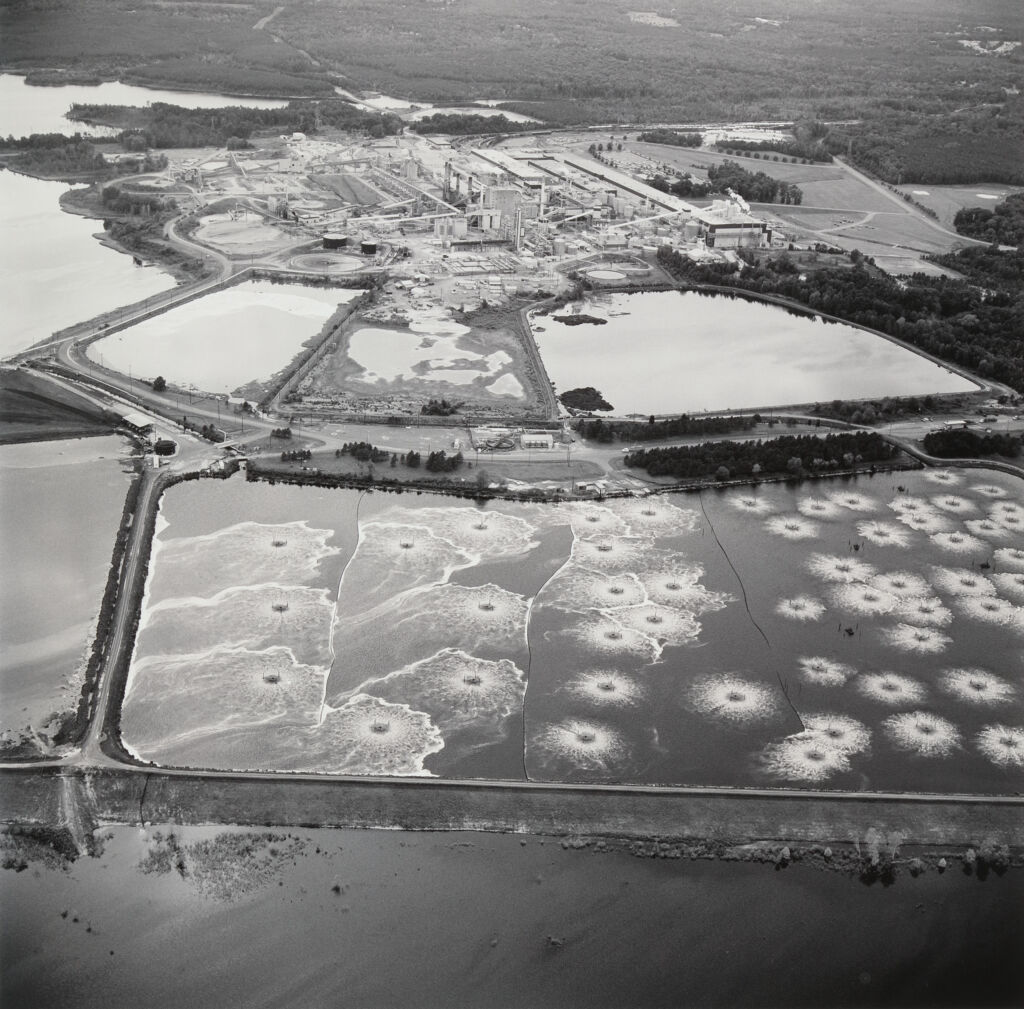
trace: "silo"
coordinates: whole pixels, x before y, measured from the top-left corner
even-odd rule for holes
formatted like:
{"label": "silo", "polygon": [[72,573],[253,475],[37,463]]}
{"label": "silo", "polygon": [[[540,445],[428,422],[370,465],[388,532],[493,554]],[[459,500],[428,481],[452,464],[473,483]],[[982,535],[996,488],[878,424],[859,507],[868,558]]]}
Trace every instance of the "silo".
{"label": "silo", "polygon": [[342,248],[348,245],[349,239],[348,235],[336,232],[326,232],[322,238],[322,245],[325,250],[334,250]]}
{"label": "silo", "polygon": [[370,240],[361,240],[360,250],[363,255],[368,256],[375,256],[377,253],[378,246],[376,241]]}

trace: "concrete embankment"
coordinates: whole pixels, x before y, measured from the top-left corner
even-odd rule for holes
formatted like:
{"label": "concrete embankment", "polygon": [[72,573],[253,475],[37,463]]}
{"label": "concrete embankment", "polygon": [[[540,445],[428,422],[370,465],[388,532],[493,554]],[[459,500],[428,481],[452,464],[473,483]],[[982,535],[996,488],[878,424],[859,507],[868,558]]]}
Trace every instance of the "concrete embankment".
{"label": "concrete embankment", "polygon": [[[692,790],[658,790],[391,780],[320,780],[307,776],[264,777],[205,773],[106,769],[80,772],[74,789],[82,822],[158,823],[360,827],[420,830],[480,830],[570,836],[678,839],[696,838],[735,843],[767,839],[812,844],[858,844],[871,830],[900,835],[904,844],[968,845],[991,841],[1016,847],[1024,843],[1024,805],[1013,799],[966,801],[950,798],[912,798],[859,795],[825,796]],[[61,823],[61,809],[67,807],[68,770],[0,770],[0,808],[8,822]]]}

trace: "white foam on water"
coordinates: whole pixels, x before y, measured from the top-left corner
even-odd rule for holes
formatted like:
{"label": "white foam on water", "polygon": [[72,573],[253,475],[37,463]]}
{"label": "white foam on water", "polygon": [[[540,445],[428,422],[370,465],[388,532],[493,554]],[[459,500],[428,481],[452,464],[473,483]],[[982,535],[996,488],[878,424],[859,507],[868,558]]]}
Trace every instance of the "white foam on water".
{"label": "white foam on water", "polygon": [[998,572],[990,576],[992,580],[999,590],[1019,603],[1024,603],[1024,572]]}
{"label": "white foam on water", "polygon": [[641,572],[640,577],[649,600],[657,605],[686,610],[696,614],[720,610],[735,598],[727,593],[710,591],[698,580],[705,574],[700,564],[688,564],[681,561],[671,567]]}
{"label": "white foam on water", "polygon": [[844,555],[832,555],[820,553],[812,553],[805,562],[807,568],[811,573],[828,582],[837,583],[868,582],[875,574],[875,568],[868,563],[856,560]]}
{"label": "white foam on water", "polygon": [[915,626],[938,627],[946,626],[952,622],[953,616],[950,610],[946,608],[938,597],[930,596],[907,596],[898,598],[895,613],[901,618]]}
{"label": "white foam on water", "polygon": [[774,690],[761,683],[744,679],[729,673],[724,673],[702,677],[691,686],[688,696],[693,707],[704,715],[740,723],[746,723],[766,719],[775,715],[779,709],[779,703]]}
{"label": "white foam on water", "polygon": [[830,492],[827,497],[841,507],[856,512],[868,512],[878,509],[879,503],[875,498],[855,492],[847,491],[839,491],[837,492]]}
{"label": "white foam on water", "polygon": [[503,722],[512,714],[521,712],[525,693],[525,674],[507,658],[495,661],[478,658],[460,649],[446,648],[383,677],[366,680],[356,692],[375,696],[390,703],[405,704],[414,710],[427,713],[446,738],[455,730],[473,730],[496,741],[504,737]]}
{"label": "white foam on water", "polygon": [[768,515],[777,509],[769,499],[757,496],[752,493],[743,493],[745,494],[731,495],[728,499],[730,504],[735,508],[740,511],[755,515]]}
{"label": "white foam on water", "polygon": [[805,732],[798,735],[815,737],[827,746],[848,753],[862,753],[868,749],[871,741],[871,731],[861,722],[851,717],[838,713],[816,713],[802,716]]}
{"label": "white foam on water", "polygon": [[1024,728],[1000,724],[986,725],[976,736],[975,743],[978,750],[988,759],[999,766],[1006,768],[1015,767],[1024,767]]}
{"label": "white foam on water", "polygon": [[635,570],[647,563],[651,550],[651,544],[648,539],[596,536],[594,537],[577,537],[574,541],[572,549],[572,560],[584,566],[604,571],[616,571]]}
{"label": "white foam on water", "polygon": [[776,613],[786,618],[803,622],[815,621],[819,619],[825,611],[826,607],[820,600],[806,595],[802,595],[797,597],[780,599],[777,603],[775,609]]}
{"label": "white foam on water", "polygon": [[926,596],[931,590],[931,586],[923,577],[907,571],[896,571],[877,574],[870,579],[870,584],[883,591],[898,597],[905,597]]}
{"label": "white foam on water", "polygon": [[893,627],[883,629],[880,634],[887,644],[903,651],[926,655],[942,653],[952,641],[952,638],[930,627],[917,626],[902,622]]}
{"label": "white foam on water", "polygon": [[834,586],[829,592],[835,606],[848,612],[860,616],[876,616],[890,612],[896,607],[897,597],[877,587],[860,583]]}
{"label": "white foam on water", "polygon": [[954,522],[945,515],[936,510],[925,512],[905,513],[898,515],[898,520],[909,529],[928,534],[952,530],[955,526]]}
{"label": "white foam on water", "polygon": [[968,568],[932,567],[933,584],[938,589],[956,597],[995,595],[995,586],[989,579]]}
{"label": "white foam on water", "polygon": [[424,768],[424,759],[444,748],[443,737],[428,715],[411,709],[408,705],[392,703],[364,694],[357,694],[340,707],[327,709],[322,724],[314,731],[322,751],[323,770],[330,773],[364,775],[433,776]]}
{"label": "white foam on water", "polygon": [[986,623],[1024,631],[1024,610],[1007,600],[995,595],[977,596],[961,597],[956,600],[957,607],[963,615]]}
{"label": "white foam on water", "polygon": [[765,528],[771,533],[793,541],[815,538],[820,534],[820,525],[800,515],[780,515],[766,519]]}
{"label": "white foam on water", "polygon": [[609,508],[586,502],[569,502],[560,508],[559,515],[567,519],[575,535],[582,537],[592,537],[600,535],[613,536],[625,536],[627,529],[625,521]]}
{"label": "white foam on water", "polygon": [[827,498],[815,497],[806,497],[797,502],[797,510],[806,517],[814,519],[833,519],[843,514],[843,509],[838,503]]}
{"label": "white foam on water", "polygon": [[582,719],[569,719],[561,723],[545,727],[535,734],[530,742],[531,748],[540,751],[540,755],[568,762],[581,770],[608,770],[628,758],[629,749],[623,735],[610,726]]}
{"label": "white foam on water", "polygon": [[934,511],[933,507],[927,499],[921,497],[909,495],[900,495],[892,500],[888,506],[892,511],[899,515],[922,513],[928,513]]}
{"label": "white foam on water", "polygon": [[978,510],[976,504],[968,498],[956,495],[937,495],[930,499],[936,508],[952,514],[963,515],[974,513]]}
{"label": "white foam on water", "polygon": [[989,513],[992,518],[999,520],[1005,520],[1005,516],[1013,516],[1019,519],[1024,518],[1024,506],[1015,501],[1007,500],[996,500],[992,506]]}
{"label": "white foam on water", "polygon": [[482,560],[521,555],[537,546],[537,528],[521,517],[507,514],[495,508],[480,509],[470,508],[440,507],[416,510],[416,521],[429,528],[439,538],[447,541],[454,547]]}
{"label": "white foam on water", "polygon": [[965,520],[964,526],[971,534],[991,540],[1007,539],[1011,534],[1009,530],[1001,523],[994,520],[990,517]]}
{"label": "white foam on water", "polygon": [[931,482],[946,486],[954,486],[959,485],[962,481],[959,475],[949,470],[929,470],[924,473],[924,477]]}
{"label": "white foam on water", "polygon": [[948,552],[960,554],[966,554],[983,552],[987,553],[989,546],[982,540],[970,534],[955,532],[943,532],[932,534],[930,538],[935,545]]}
{"label": "white foam on water", "polygon": [[659,657],[663,645],[677,646],[700,637],[701,625],[692,612],[652,603],[646,603],[641,605],[614,611],[613,616],[622,625],[649,638],[658,645]]}
{"label": "white foam on water", "polygon": [[898,748],[926,757],[945,757],[951,755],[960,745],[961,736],[959,731],[953,723],[933,713],[922,711],[916,711],[892,715],[883,720],[883,727],[891,740]]}
{"label": "white foam on water", "polygon": [[643,498],[632,498],[614,499],[608,503],[608,508],[624,521],[633,535],[662,537],[676,535],[692,531],[699,526],[699,514],[691,509],[684,509],[672,504],[661,496]]}
{"label": "white foam on water", "polygon": [[454,545],[449,541],[439,536],[428,526],[417,523],[384,522],[376,520],[362,524],[360,539],[353,562],[359,561],[359,566],[380,564],[387,571],[413,574],[436,573],[436,581],[446,581],[453,571],[479,561],[480,555]]}
{"label": "white foam on water", "polygon": [[856,669],[849,665],[824,657],[801,657],[797,660],[802,678],[809,683],[825,686],[842,686],[849,679],[857,674]]}
{"label": "white foam on water", "polygon": [[565,565],[549,585],[550,593],[545,593],[545,604],[582,612],[637,605],[646,602],[647,595],[642,584],[635,574],[629,573],[607,574],[589,569],[570,562]]}
{"label": "white foam on water", "polygon": [[817,736],[801,734],[767,746],[760,756],[761,764],[766,772],[777,778],[809,782],[821,782],[838,773],[844,773],[850,770],[850,761],[847,753],[839,749],[828,747]]}
{"label": "white foam on water", "polygon": [[603,655],[632,655],[642,657],[649,661],[654,661],[660,653],[656,640],[647,634],[642,634],[608,615],[599,614],[588,617],[584,616],[564,631],[586,648]]}
{"label": "white foam on water", "polygon": [[408,620],[412,626],[425,619],[430,627],[417,634],[423,640],[429,639],[434,630],[454,642],[477,644],[486,643],[492,647],[518,649],[526,644],[525,630],[530,601],[521,595],[504,589],[493,583],[477,586],[467,586],[447,582],[412,591],[401,598],[398,621],[402,625]]}
{"label": "white foam on water", "polygon": [[858,535],[872,544],[879,546],[891,546],[902,548],[909,546],[911,538],[907,530],[894,523],[890,522],[868,520],[859,522],[857,526]]}
{"label": "white foam on water", "polygon": [[979,668],[956,668],[943,671],[938,678],[939,688],[958,699],[980,705],[992,705],[1009,702],[1016,696],[1016,691],[1012,684],[990,672]]}
{"label": "white foam on water", "polygon": [[1017,571],[1024,571],[1024,549],[1016,547],[1006,547],[994,550],[993,559],[997,565]]}
{"label": "white foam on water", "polygon": [[926,688],[919,681],[901,674],[889,672],[861,674],[855,682],[858,691],[869,699],[897,707],[921,703],[927,696]]}
{"label": "white foam on water", "polygon": [[589,671],[566,684],[566,690],[575,695],[592,703],[604,706],[625,707],[635,705],[643,699],[645,691],[639,683],[617,671],[604,669]]}
{"label": "white foam on water", "polygon": [[1008,492],[1003,488],[997,485],[989,484],[979,484],[971,487],[971,490],[982,495],[993,499],[1006,497]]}

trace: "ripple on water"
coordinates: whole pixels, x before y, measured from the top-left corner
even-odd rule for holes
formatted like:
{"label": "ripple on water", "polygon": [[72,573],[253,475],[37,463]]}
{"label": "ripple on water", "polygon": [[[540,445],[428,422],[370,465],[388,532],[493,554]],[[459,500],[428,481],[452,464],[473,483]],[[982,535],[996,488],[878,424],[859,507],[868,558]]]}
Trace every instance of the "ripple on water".
{"label": "ripple on water", "polygon": [[357,694],[340,707],[327,710],[323,723],[315,730],[329,766],[322,768],[330,773],[369,775],[430,776],[423,763],[428,756],[443,749],[444,741],[440,732],[426,713],[412,710],[408,705],[391,703],[365,694]]}
{"label": "ripple on water", "polygon": [[859,692],[869,699],[897,707],[920,703],[926,699],[926,688],[918,681],[905,675],[889,672],[862,674],[856,679],[856,686]]}
{"label": "ripple on water", "polygon": [[803,622],[817,621],[825,611],[825,605],[818,599],[804,595],[794,597],[780,599],[777,603],[775,609],[776,613],[786,618]]}
{"label": "ripple on water", "polygon": [[808,682],[825,686],[842,686],[847,680],[856,675],[856,669],[849,665],[824,657],[801,657],[797,660],[802,678]]}
{"label": "ripple on water", "polygon": [[844,555],[833,555],[821,553],[813,553],[807,558],[806,567],[811,573],[828,582],[840,583],[865,582],[871,579],[875,573],[874,567],[868,563],[854,559]]}
{"label": "ripple on water", "polygon": [[699,713],[716,718],[739,723],[745,723],[772,718],[779,709],[779,701],[773,689],[761,683],[744,679],[728,673],[705,676],[696,681],[690,688],[689,699],[692,705]]}
{"label": "ripple on water", "polygon": [[543,763],[567,764],[579,770],[594,771],[612,771],[623,764],[629,757],[629,748],[622,734],[610,726],[584,719],[568,719],[560,723],[544,727],[533,736],[528,745],[528,756],[540,758]]}
{"label": "ripple on water", "polygon": [[960,746],[960,732],[953,723],[933,713],[922,711],[915,711],[891,715],[883,721],[884,730],[891,740],[898,748],[926,757],[947,757]]}
{"label": "ripple on water", "polygon": [[895,523],[882,521],[867,520],[857,523],[857,532],[860,537],[877,546],[892,546],[900,548],[905,548],[909,546],[911,539],[910,533],[906,529]]}
{"label": "ripple on water", "polygon": [[903,651],[920,654],[938,654],[945,650],[952,641],[952,638],[931,627],[918,626],[902,622],[893,627],[882,629],[881,636],[887,644]]}
{"label": "ripple on water", "polygon": [[779,515],[766,519],[765,528],[771,533],[793,541],[808,539],[817,537],[820,532],[820,525],[800,515]]}
{"label": "ripple on water", "polygon": [[1024,728],[1000,724],[986,725],[977,735],[975,741],[977,749],[990,761],[1004,768],[1017,767],[1024,767]]}
{"label": "ripple on water", "polygon": [[957,668],[943,671],[938,678],[940,688],[957,699],[980,705],[993,705],[1011,701],[1016,696],[1015,688],[1007,681],[986,670],[977,668]]}

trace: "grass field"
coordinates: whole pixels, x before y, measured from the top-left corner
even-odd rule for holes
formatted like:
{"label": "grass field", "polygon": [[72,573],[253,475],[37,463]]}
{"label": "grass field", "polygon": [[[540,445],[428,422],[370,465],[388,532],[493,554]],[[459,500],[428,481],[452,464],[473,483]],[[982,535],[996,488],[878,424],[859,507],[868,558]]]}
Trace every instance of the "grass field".
{"label": "grass field", "polygon": [[48,440],[67,437],[96,435],[110,432],[113,428],[98,415],[85,412],[83,401],[48,382],[23,371],[5,370],[0,372],[0,444]]}
{"label": "grass field", "polygon": [[981,207],[991,210],[1010,194],[1021,191],[1019,188],[981,183],[976,183],[965,186],[946,186],[910,185],[899,187],[901,192],[911,195],[916,202],[934,211],[945,225],[951,226],[955,215],[961,209],[972,207]]}

